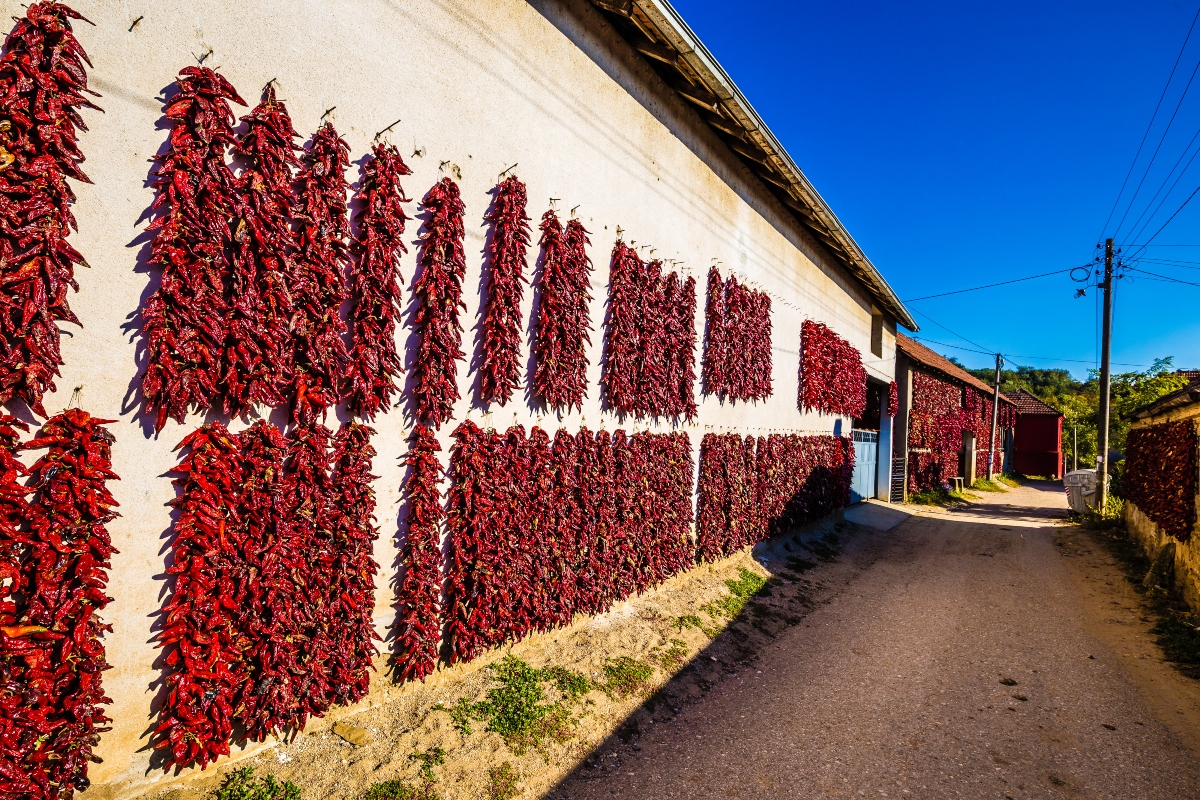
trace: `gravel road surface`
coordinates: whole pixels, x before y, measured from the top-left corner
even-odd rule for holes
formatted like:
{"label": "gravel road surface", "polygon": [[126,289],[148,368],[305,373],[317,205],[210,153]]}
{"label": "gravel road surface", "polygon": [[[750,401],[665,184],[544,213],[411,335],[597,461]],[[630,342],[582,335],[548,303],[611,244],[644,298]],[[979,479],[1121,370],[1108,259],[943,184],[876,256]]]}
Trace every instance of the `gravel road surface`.
{"label": "gravel road surface", "polygon": [[824,797],[1003,798],[1200,798],[1200,769],[1194,723],[1200,720],[1200,691],[1162,662],[1142,629],[1149,626],[1112,561],[1061,521],[1066,512],[1061,487],[1034,483],[952,512],[923,512],[887,532],[860,531],[850,538],[842,558],[844,587],[778,638],[701,701],[628,737],[610,739],[550,793],[552,798],[820,798]]}

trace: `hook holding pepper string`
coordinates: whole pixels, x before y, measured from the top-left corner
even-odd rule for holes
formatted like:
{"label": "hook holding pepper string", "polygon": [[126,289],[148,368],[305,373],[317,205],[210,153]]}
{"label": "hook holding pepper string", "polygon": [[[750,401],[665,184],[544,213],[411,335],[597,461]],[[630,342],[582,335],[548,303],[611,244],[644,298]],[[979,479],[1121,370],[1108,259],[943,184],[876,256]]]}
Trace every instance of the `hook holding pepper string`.
{"label": "hook holding pepper string", "polygon": [[506,174],[517,167],[519,162],[515,163],[498,174],[497,181],[499,184]]}
{"label": "hook holding pepper string", "polygon": [[132,23],[127,32],[132,32],[137,25],[139,24],[142,19],[144,19],[144,15],[143,15],[136,18]]}
{"label": "hook holding pepper string", "polygon": [[320,119],[323,122],[327,116],[336,109],[336,106],[327,109],[322,115]]}
{"label": "hook holding pepper string", "polygon": [[84,386],[82,384],[75,387],[65,410],[68,410],[74,407],[77,402],[79,402]]}
{"label": "hook holding pepper string", "polygon": [[375,134],[373,141],[378,141],[381,136],[389,131],[396,125],[400,123],[403,119],[397,119],[387,127]]}

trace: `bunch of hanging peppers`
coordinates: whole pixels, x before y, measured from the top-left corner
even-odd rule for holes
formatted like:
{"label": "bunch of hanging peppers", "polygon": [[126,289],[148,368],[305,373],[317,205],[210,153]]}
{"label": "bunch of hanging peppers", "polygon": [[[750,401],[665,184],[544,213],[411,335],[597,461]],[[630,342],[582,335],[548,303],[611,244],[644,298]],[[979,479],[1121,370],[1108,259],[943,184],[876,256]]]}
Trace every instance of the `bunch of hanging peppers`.
{"label": "bunch of hanging peppers", "polygon": [[333,547],[334,559],[325,615],[332,623],[333,655],[329,679],[331,690],[330,699],[333,704],[348,705],[360,700],[367,695],[373,656],[378,653],[373,618],[375,579],[379,567],[371,556],[379,533],[374,516],[376,501],[370,482],[376,477],[370,472],[375,450],[369,443],[374,430],[352,421],[341,427],[333,438],[331,458],[332,462],[333,510],[336,516]]}
{"label": "bunch of hanging peppers", "polygon": [[407,252],[403,239],[407,217],[403,204],[409,202],[401,185],[401,177],[412,174],[394,145],[380,143],[374,146],[372,154],[363,164],[361,185],[354,199],[362,204],[357,217],[358,234],[351,247],[354,263],[351,285],[352,306],[349,319],[352,341],[346,390],[352,411],[369,420],[391,406],[393,395],[400,391],[395,381],[404,371],[395,343],[401,299],[400,255]]}
{"label": "bunch of hanging peppers", "polygon": [[77,224],[70,207],[76,198],[66,178],[90,182],[78,166],[85,159],[78,147],[77,132],[87,129],[79,112],[82,108],[100,109],[83,96],[89,93],[84,63],[91,64],[73,32],[72,21],[84,18],[68,6],[55,2],[34,2],[9,33],[0,62],[0,224],[0,259],[5,271],[0,324],[0,403],[20,397],[38,416],[45,417],[43,394],[54,390],[61,363],[59,322],[80,323],[67,304],[68,289],[78,290],[73,268],[87,262],[66,239]]}
{"label": "bunch of hanging peppers", "polygon": [[[105,525],[118,516],[106,482],[117,479],[111,468],[112,435],[104,426],[112,421],[95,419],[81,410],[71,409],[49,419],[30,442],[19,446],[17,428],[25,427],[9,416],[0,420],[0,509],[0,580],[8,585],[0,591],[0,708],[5,711],[0,726],[0,793],[6,797],[65,798],[88,787],[87,764],[99,760],[92,752],[109,720],[102,706],[112,701],[103,694],[101,675],[108,667],[101,635],[112,630],[97,615],[111,600],[105,593],[113,547]],[[26,470],[14,459],[15,450],[48,449],[31,467],[28,489],[16,482]],[[31,504],[24,499],[31,492],[36,497]]]}
{"label": "bunch of hanging peppers", "polygon": [[1196,520],[1197,431],[1194,419],[1130,430],[1128,435],[1123,489],[1124,497],[1166,533],[1186,542],[1194,531]]}
{"label": "bunch of hanging peppers", "polygon": [[772,369],[770,298],[765,292],[751,290],[739,283],[733,275],[723,282],[715,266],[708,274],[706,313],[706,337],[702,374],[706,393],[733,400],[760,400],[770,396],[772,389]]}
{"label": "bunch of hanging peppers", "polygon": [[888,401],[887,412],[889,416],[894,418],[898,412],[899,408],[899,404],[898,387],[897,382],[893,381],[889,383],[888,392]]}
{"label": "bunch of hanging peppers", "polygon": [[697,508],[697,559],[702,562],[715,560],[779,533],[823,517],[849,504],[854,455],[852,443],[844,437],[774,434],[764,437],[743,437],[738,434],[707,434],[702,441]]}
{"label": "bunch of hanging peppers", "polygon": [[242,120],[248,128],[237,140],[234,152],[245,160],[245,169],[237,179],[235,200],[238,217],[233,234],[233,265],[226,344],[223,361],[225,413],[242,415],[254,404],[276,407],[285,404],[295,378],[292,325],[294,305],[289,282],[295,271],[296,240],[291,225],[295,199],[292,185],[294,168],[299,166],[296,132],[284,103],[277,101],[273,84],[266,88],[263,100]]}
{"label": "bunch of hanging peppers", "polygon": [[218,423],[206,425],[183,440],[188,453],[176,471],[179,492],[170,573],[177,577],[164,609],[165,621],[159,644],[167,649],[167,697],[159,711],[155,748],[167,750],[165,767],[204,766],[228,750],[236,727],[240,738],[261,741],[268,735],[303,728],[309,715],[322,715],[331,705],[353,703],[367,694],[375,636],[373,624],[375,562],[371,555],[378,533],[373,516],[371,429],[351,421],[334,436],[322,425],[297,426],[287,438],[273,425],[262,419],[237,436]]}
{"label": "bunch of hanging peppers", "polygon": [[447,525],[451,541],[447,613],[451,661],[468,661],[488,648],[569,622],[575,613],[599,613],[617,601],[657,584],[691,564],[691,449],[686,434],[617,434],[559,431],[552,442],[544,430],[515,427],[504,434],[481,430],[468,420],[457,428],[452,450]]}
{"label": "bunch of hanging peppers", "polygon": [[232,102],[246,105],[231,85],[221,76],[208,68],[186,67],[177,78],[177,93],[170,98],[164,113],[172,125],[168,150],[157,158],[154,210],[160,214],[148,226],[155,234],[150,262],[161,268],[161,284],[142,308],[142,330],[148,358],[141,388],[147,411],[155,415],[155,428],[160,431],[169,417],[182,422],[190,406],[206,410],[220,394],[227,337],[228,298],[233,270],[231,245],[238,217],[236,180],[225,160],[226,149],[234,144]]}
{"label": "bunch of hanging peppers", "polygon": [[860,417],[866,408],[866,374],[859,351],[823,324],[806,319],[802,326],[800,353],[799,407],[803,411],[817,411],[831,414]]}
{"label": "bunch of hanging peppers", "polygon": [[437,454],[441,449],[435,434],[423,425],[414,426],[406,462],[409,471],[404,488],[408,504],[405,518],[406,535],[402,553],[403,573],[397,600],[398,612],[394,667],[397,680],[423,679],[434,671],[438,657],[438,645],[441,633],[440,601],[442,589],[440,523],[444,516],[439,489],[441,469]]}
{"label": "bunch of hanging peppers", "polygon": [[493,205],[486,218],[491,228],[488,249],[486,295],[480,325],[479,393],[481,401],[488,404],[505,405],[518,385],[520,372],[521,304],[530,234],[526,186],[514,175],[510,175],[496,187]]}
{"label": "bunch of hanging peppers", "polygon": [[613,253],[610,274],[609,315],[602,379],[608,406],[621,415],[691,419],[695,417],[694,384],[696,288],[694,278],[681,281],[676,273],[663,277],[661,261],[643,262],[635,250],[618,241]]}
{"label": "bunch of hanging peppers", "polygon": [[220,423],[208,423],[185,438],[179,447],[188,451],[180,465],[173,469],[178,495],[171,504],[177,511],[169,573],[175,577],[171,593],[163,608],[163,625],[158,644],[168,650],[165,660],[167,693],[159,710],[155,748],[166,751],[165,767],[198,764],[203,768],[220,755],[228,755],[235,707],[248,675],[248,653],[252,643],[242,630],[249,580],[240,504],[241,487],[246,483],[238,439]]}
{"label": "bunch of hanging peppers", "polygon": [[295,307],[295,394],[293,419],[301,424],[310,424],[340,400],[349,354],[343,339],[347,329],[340,309],[347,298],[345,275],[349,260],[349,226],[345,175],[349,162],[349,148],[330,123],[325,123],[314,134],[302,156],[302,167],[297,176],[297,202],[293,214],[299,225],[296,266],[290,288]]}
{"label": "bunch of hanging peppers", "polygon": [[532,383],[534,396],[550,408],[562,411],[581,407],[586,394],[588,365],[586,349],[590,342],[590,272],[593,267],[585,249],[589,243],[588,233],[579,220],[570,219],[565,230],[552,209],[543,215],[541,226],[542,267],[538,283],[534,339],[535,367]]}
{"label": "bunch of hanging peppers", "polygon": [[411,287],[418,306],[414,319],[419,338],[414,368],[415,378],[412,394],[414,418],[437,428],[449,419],[460,395],[457,386],[457,361],[463,357],[459,308],[465,308],[462,298],[462,283],[465,273],[464,234],[464,207],[457,184],[445,177],[427,193],[423,203],[429,214],[420,248],[419,271]]}

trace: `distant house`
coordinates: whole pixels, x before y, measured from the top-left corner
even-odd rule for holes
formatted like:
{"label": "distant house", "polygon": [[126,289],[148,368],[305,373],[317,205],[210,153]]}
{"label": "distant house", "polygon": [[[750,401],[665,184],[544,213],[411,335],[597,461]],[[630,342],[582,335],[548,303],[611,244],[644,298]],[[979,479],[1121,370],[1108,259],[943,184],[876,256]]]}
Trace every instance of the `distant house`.
{"label": "distant house", "polygon": [[1062,436],[1063,414],[1023,389],[1018,391],[1005,393],[1005,397],[1014,403],[1017,413],[1013,445],[1013,468],[1018,472],[1028,475],[1046,476],[1059,480],[1062,476]]}
{"label": "distant house", "polygon": [[957,476],[969,485],[977,475],[986,477],[989,454],[997,471],[1007,471],[1011,466],[1010,449],[1017,406],[1002,394],[998,429],[994,449],[991,438],[993,388],[949,360],[902,333],[896,333],[898,408],[893,424],[894,436],[891,500],[902,503],[909,494],[947,485]]}

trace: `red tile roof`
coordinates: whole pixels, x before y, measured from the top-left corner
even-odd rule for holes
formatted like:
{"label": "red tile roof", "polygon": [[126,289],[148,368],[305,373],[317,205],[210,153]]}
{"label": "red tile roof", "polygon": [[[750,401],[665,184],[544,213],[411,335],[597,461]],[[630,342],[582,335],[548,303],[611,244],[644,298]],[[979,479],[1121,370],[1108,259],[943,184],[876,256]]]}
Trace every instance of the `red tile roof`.
{"label": "red tile roof", "polygon": [[1048,405],[1025,390],[1004,393],[1005,397],[1014,403],[1018,414],[1033,414],[1062,416],[1061,412]]}
{"label": "red tile roof", "polygon": [[[955,381],[969,385],[990,396],[994,392],[994,387],[987,384],[964,370],[947,359],[902,333],[896,332],[896,339],[897,349],[912,360],[938,371]],[[1001,401],[1013,402],[1001,394]]]}

